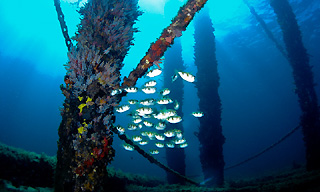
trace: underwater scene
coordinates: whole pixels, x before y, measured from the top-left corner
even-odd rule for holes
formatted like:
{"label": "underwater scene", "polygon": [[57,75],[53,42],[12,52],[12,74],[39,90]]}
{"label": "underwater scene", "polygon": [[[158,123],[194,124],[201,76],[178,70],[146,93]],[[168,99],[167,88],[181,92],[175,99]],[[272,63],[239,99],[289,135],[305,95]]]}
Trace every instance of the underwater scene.
{"label": "underwater scene", "polygon": [[317,0],[82,0],[0,0],[0,107],[0,191],[53,191],[57,192],[86,191],[130,192],[137,191],[163,192],[188,191],[192,192],[227,191],[320,191],[320,88],[320,4]]}

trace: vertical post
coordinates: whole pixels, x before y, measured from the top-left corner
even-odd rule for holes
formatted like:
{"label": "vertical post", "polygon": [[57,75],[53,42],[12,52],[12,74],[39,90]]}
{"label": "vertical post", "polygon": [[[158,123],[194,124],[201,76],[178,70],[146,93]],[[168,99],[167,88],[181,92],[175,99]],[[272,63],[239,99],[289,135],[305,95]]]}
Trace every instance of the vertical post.
{"label": "vertical post", "polygon": [[194,35],[195,41],[195,63],[198,70],[197,75],[196,86],[198,90],[198,96],[200,100],[199,105],[200,111],[204,112],[204,116],[199,119],[200,123],[198,138],[200,143],[200,159],[205,179],[208,181],[207,185],[216,186],[222,186],[224,182],[224,170],[223,145],[225,141],[225,137],[222,135],[221,116],[221,102],[218,91],[219,85],[219,76],[217,68],[218,64],[216,58],[215,37],[213,33],[214,31],[208,12],[201,12],[195,22],[195,31]]}
{"label": "vertical post", "polygon": [[[174,45],[165,53],[165,63],[163,71],[164,77],[164,87],[171,90],[170,94],[170,98],[175,99],[179,104],[179,108],[176,113],[183,117],[182,109],[183,95],[183,81],[180,77],[174,82],[172,82],[171,77],[175,74],[177,69],[182,70],[184,69],[182,57],[182,49],[181,45],[180,38],[176,38]],[[185,166],[186,168],[185,159],[185,153],[183,148],[176,147],[172,149],[166,148],[166,157],[168,166],[181,174],[185,175]],[[167,179],[170,184],[183,183],[185,181],[177,177],[171,173],[167,172]],[[172,130],[177,129],[183,131],[183,127],[182,123],[173,125],[171,124],[167,124],[166,130]]]}
{"label": "vertical post", "polygon": [[120,71],[124,57],[126,55],[136,29],[132,27],[139,14],[137,10],[137,2],[134,0],[91,0],[79,11],[82,17],[76,36],[74,38],[77,43],[75,46],[71,46],[68,54],[69,60],[66,65],[67,71],[65,78],[65,86],[61,85],[61,89],[66,98],[63,104],[64,108],[61,113],[63,118],[58,131],[59,136],[57,158],[57,163],[55,179],[55,191],[59,192],[80,191],[108,191],[107,178],[108,175],[106,167],[110,163],[114,156],[114,151],[112,147],[113,136],[111,130],[114,119],[113,108],[119,101],[120,96],[114,93],[120,86]]}
{"label": "vertical post", "polygon": [[312,69],[309,63],[309,58],[306,50],[303,44],[300,30],[296,18],[290,5],[287,0],[270,0],[270,3],[276,13],[278,21],[283,33],[283,37],[288,54],[288,58],[293,71],[293,77],[295,82],[296,90],[299,100],[299,104],[302,112],[301,119],[301,124],[303,132],[306,149],[307,170],[311,170],[320,169],[320,131],[319,110],[317,98],[315,90]]}

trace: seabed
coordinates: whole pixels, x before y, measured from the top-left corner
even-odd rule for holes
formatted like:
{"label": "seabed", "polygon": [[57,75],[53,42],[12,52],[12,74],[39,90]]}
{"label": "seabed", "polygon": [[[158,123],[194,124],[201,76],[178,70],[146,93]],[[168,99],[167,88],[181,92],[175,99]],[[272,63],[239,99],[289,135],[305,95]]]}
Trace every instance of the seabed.
{"label": "seabed", "polygon": [[[201,187],[193,185],[171,185],[167,184],[162,180],[158,178],[148,177],[142,175],[127,173],[112,168],[108,168],[110,190],[107,192],[195,192],[268,192],[272,191],[291,192],[295,191],[308,192],[316,192],[320,191],[320,170],[316,171],[306,171],[305,167],[300,167],[272,175],[256,178],[244,178],[240,180],[228,180],[227,177],[223,188],[215,188]],[[55,157],[50,157],[43,154],[38,154],[19,149],[2,144],[0,144],[0,192],[52,192],[54,183],[53,177],[56,161]]]}

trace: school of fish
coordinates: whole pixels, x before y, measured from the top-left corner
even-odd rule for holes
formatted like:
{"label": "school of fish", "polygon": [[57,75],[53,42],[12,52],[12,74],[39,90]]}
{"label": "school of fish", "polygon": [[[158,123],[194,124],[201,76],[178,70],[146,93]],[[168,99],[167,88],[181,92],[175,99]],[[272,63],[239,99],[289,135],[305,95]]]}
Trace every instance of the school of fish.
{"label": "school of fish", "polygon": [[[124,104],[120,106],[115,107],[116,112],[121,113],[127,113],[133,119],[126,128],[119,125],[115,127],[121,135],[128,131],[133,131],[132,141],[142,146],[149,144],[154,147],[148,150],[150,154],[155,155],[159,154],[159,148],[176,148],[174,147],[184,148],[189,145],[183,135],[182,131],[178,129],[166,130],[166,126],[168,123],[175,124],[182,122],[182,117],[177,114],[177,110],[179,109],[180,105],[177,100],[172,100],[169,96],[171,91],[167,88],[162,89],[161,91],[157,91],[156,87],[157,83],[155,80],[150,80],[145,83],[141,89],[134,87],[128,87],[122,90],[120,89],[113,90],[112,95],[123,93],[121,91],[126,91],[128,93],[136,93],[140,91],[147,95],[151,95],[153,98],[141,99],[142,100],[132,99],[128,100],[128,104]],[[176,71],[172,78],[173,83],[179,76],[184,80],[191,83],[195,82],[195,76],[187,72],[180,71]],[[147,77],[152,78],[159,76],[162,72],[161,69],[156,68],[149,71],[146,75]],[[199,118],[204,116],[203,112],[196,111],[191,114],[195,117]],[[133,151],[134,147],[128,144],[124,143],[123,148],[128,151]],[[172,103],[173,109],[169,109],[170,104]]]}

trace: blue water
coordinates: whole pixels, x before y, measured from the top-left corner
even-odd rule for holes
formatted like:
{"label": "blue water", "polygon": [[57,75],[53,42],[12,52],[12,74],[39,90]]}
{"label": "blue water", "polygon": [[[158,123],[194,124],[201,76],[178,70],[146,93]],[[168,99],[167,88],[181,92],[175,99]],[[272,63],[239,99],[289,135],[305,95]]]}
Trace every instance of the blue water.
{"label": "blue water", "polygon": [[[222,102],[222,121],[223,133],[226,138],[224,146],[224,154],[226,166],[234,164],[256,153],[275,142],[292,129],[299,124],[300,111],[295,93],[291,67],[249,12],[248,8],[239,0],[231,0],[220,2],[209,0],[207,6],[215,29],[218,66],[220,81],[219,91]],[[0,7],[0,94],[0,142],[39,153],[55,155],[57,148],[56,142],[58,138],[57,132],[61,119],[59,109],[64,99],[59,87],[63,82],[65,71],[63,64],[67,62],[67,51],[52,1],[33,0],[25,1],[0,0]],[[168,25],[184,1],[171,0],[161,1],[152,5],[146,1],[140,0],[140,6],[144,13],[136,24],[141,32],[136,34],[134,44],[125,60],[122,76],[126,76],[136,65],[143,56],[152,42],[158,37],[164,27]],[[226,172],[226,177],[255,176],[291,167],[293,163],[305,163],[304,150],[301,130],[300,129],[280,145],[256,159]],[[302,32],[304,44],[310,56],[310,63],[313,67],[315,82],[320,84],[320,6],[317,0],[290,0]],[[199,123],[197,119],[190,117],[191,112],[198,109],[196,90],[193,84],[185,83],[184,105],[182,106],[185,117],[183,121],[185,135],[189,145],[186,149],[187,175],[196,179],[202,176],[199,160],[198,142],[194,134],[198,129]],[[164,177],[165,172],[147,161],[136,152],[125,151],[121,146],[122,142],[115,136],[114,146],[117,154],[111,165],[124,171]],[[181,38],[184,62],[187,71],[196,74],[196,68],[193,64],[194,27],[192,22]],[[282,44],[281,32],[272,9],[263,1],[250,1]],[[71,37],[75,32],[79,17],[74,6],[62,1],[62,6]],[[160,153],[156,158],[165,163],[165,153]],[[125,117],[118,117],[118,120],[126,121]],[[138,85],[142,84],[144,80],[139,80]]]}

